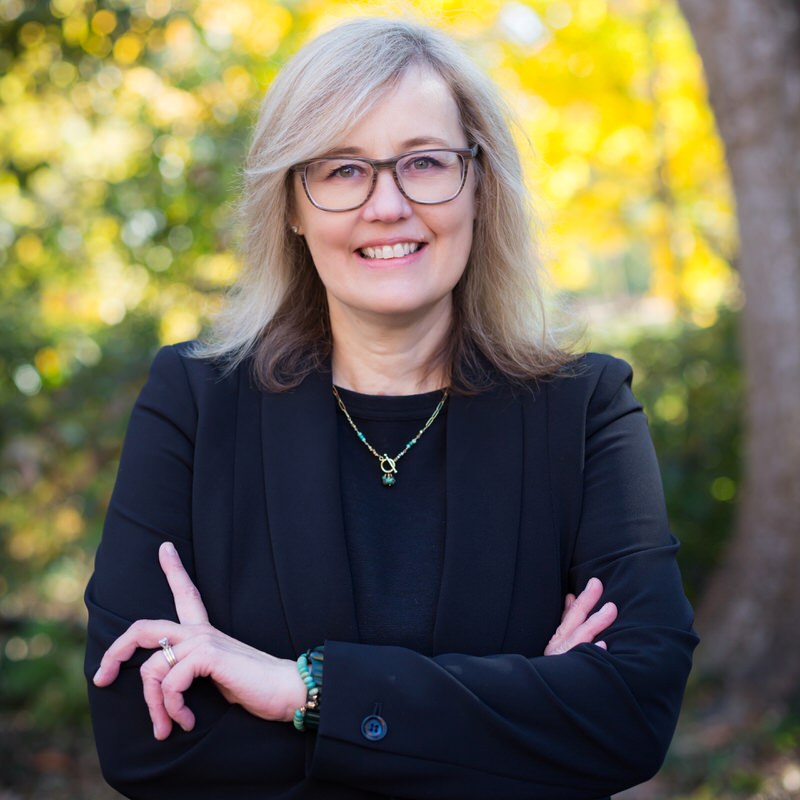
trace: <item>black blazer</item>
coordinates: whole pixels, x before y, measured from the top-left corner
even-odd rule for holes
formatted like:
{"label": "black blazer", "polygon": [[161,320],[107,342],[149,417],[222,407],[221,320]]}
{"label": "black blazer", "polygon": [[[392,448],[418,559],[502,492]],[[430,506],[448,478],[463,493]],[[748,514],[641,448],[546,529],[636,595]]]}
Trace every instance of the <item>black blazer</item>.
{"label": "black blazer", "polygon": [[[198,800],[228,798],[569,798],[599,798],[644,780],[658,769],[671,740],[696,640],[675,560],[677,545],[668,530],[659,475],[644,416],[629,390],[630,367],[610,357],[587,355],[570,374],[521,389],[504,383],[478,396],[451,396],[447,419],[447,516],[444,564],[434,631],[433,658],[394,646],[359,644],[339,493],[336,410],[328,373],[314,373],[295,391],[275,395],[255,390],[245,366],[226,376],[177,345],[160,351],[132,415],[96,565],[86,596],[89,612],[88,677],[94,673],[104,650],[135,618],[176,618],[171,595],[157,563],[157,548],[164,539],[174,541],[206,604],[212,625],[267,652],[288,658],[325,641],[324,705],[319,732],[300,734],[287,723],[267,723],[226,702],[208,682],[197,681],[186,700],[198,716],[195,731],[175,731],[165,743],[153,740],[136,667],[150,654],[140,651],[110,688],[89,690],[98,748],[106,780],[130,797]],[[621,613],[607,634],[608,652],[587,644],[558,657],[541,656],[559,621],[565,592],[580,590],[592,575],[600,578]],[[386,721],[386,736],[376,742],[364,738],[362,720],[375,712]]]}

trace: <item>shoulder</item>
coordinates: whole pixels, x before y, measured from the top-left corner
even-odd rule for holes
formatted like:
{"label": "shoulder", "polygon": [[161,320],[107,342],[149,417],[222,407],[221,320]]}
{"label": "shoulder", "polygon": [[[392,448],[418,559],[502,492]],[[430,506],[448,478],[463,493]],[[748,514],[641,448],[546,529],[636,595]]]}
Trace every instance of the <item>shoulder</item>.
{"label": "shoulder", "polygon": [[162,347],[157,353],[151,365],[147,382],[142,392],[142,398],[160,397],[162,402],[189,410],[190,405],[197,414],[204,408],[234,399],[243,377],[248,385],[249,371],[247,363],[231,369],[218,360],[198,356],[198,344],[192,340]]}
{"label": "shoulder", "polygon": [[218,379],[224,376],[225,372],[224,366],[218,362],[211,359],[198,356],[199,344],[195,339],[161,347],[156,354],[151,367],[151,373],[157,374],[174,372],[183,373],[192,378]]}
{"label": "shoulder", "polygon": [[582,399],[588,403],[597,398],[601,399],[610,394],[615,394],[624,386],[630,386],[633,372],[631,366],[624,360],[605,354],[589,352],[577,356],[565,365],[555,374],[540,382],[540,387],[559,395],[572,397],[577,400]]}
{"label": "shoulder", "polygon": [[187,381],[195,388],[199,388],[206,384],[223,386],[248,368],[244,363],[230,369],[223,361],[201,356],[198,341],[191,340],[165,346],[158,351],[151,365],[150,375]]}
{"label": "shoulder", "polygon": [[632,367],[625,361],[611,355],[593,352],[589,352],[579,355],[568,363],[552,378],[551,383],[558,388],[567,391],[578,391],[591,394],[595,392],[618,388],[620,384],[630,383],[632,375]]}
{"label": "shoulder", "polygon": [[584,419],[589,434],[593,428],[602,426],[610,419],[641,410],[641,406],[635,399],[631,390],[633,372],[631,366],[625,361],[610,355],[595,353],[586,353],[581,355],[560,370],[558,374],[542,384],[549,400],[550,412],[559,417],[566,415],[574,420],[576,416]]}

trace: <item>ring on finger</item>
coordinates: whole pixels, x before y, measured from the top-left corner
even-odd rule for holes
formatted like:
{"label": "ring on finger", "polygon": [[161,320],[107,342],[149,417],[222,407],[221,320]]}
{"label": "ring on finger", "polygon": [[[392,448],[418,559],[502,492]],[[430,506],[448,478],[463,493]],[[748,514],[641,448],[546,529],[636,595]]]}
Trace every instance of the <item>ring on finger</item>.
{"label": "ring on finger", "polygon": [[170,668],[173,667],[177,664],[177,658],[171,645],[166,637],[164,637],[157,642],[161,646],[164,657]]}

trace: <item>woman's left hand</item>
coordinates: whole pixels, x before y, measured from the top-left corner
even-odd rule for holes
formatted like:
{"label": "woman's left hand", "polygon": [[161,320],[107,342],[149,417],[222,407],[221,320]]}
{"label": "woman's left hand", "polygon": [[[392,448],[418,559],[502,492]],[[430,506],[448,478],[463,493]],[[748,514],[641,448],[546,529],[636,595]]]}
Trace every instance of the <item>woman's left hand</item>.
{"label": "woman's left hand", "polygon": [[[183,694],[197,677],[210,677],[228,702],[239,704],[256,717],[276,721],[291,721],[295,709],[306,702],[306,690],[294,661],[276,658],[228,636],[209,624],[207,612],[199,593],[185,569],[172,543],[163,543],[159,550],[159,560],[173,594],[179,623],[163,620],[137,620],[107,649],[93,680],[97,687],[109,686],[117,677],[122,663],[130,659],[138,648],[160,648],[140,668],[145,699],[154,728],[155,739],[163,740],[169,736],[174,722],[187,731],[194,727],[195,715],[184,703]],[[164,637],[170,642],[176,661],[171,667],[159,643]]]}
{"label": "woman's left hand", "polygon": [[567,594],[560,624],[543,653],[547,656],[563,654],[580,644],[593,643],[602,649],[607,649],[606,642],[594,640],[616,620],[618,611],[615,603],[607,602],[597,612],[591,613],[602,597],[603,587],[602,582],[593,576],[579,595]]}

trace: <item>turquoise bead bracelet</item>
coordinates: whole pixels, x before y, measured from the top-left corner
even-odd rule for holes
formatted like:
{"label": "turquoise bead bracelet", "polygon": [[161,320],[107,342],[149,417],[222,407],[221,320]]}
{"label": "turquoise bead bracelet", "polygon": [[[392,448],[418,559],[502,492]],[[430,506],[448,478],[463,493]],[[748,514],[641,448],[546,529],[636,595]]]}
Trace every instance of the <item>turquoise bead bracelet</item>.
{"label": "turquoise bead bracelet", "polygon": [[307,697],[304,705],[295,710],[293,717],[293,725],[299,731],[318,727],[321,698],[323,660],[323,647],[318,647],[300,655],[297,660],[298,671],[307,691]]}

